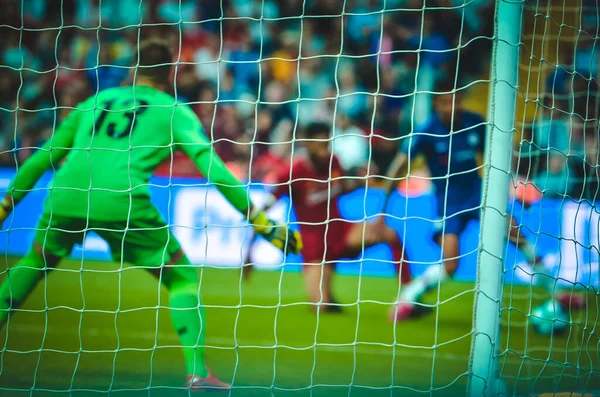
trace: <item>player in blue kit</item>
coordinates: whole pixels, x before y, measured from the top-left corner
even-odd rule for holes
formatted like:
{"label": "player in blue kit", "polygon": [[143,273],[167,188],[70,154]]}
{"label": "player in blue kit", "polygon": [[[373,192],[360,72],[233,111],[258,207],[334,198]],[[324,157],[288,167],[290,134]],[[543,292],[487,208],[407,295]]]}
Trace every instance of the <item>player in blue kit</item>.
{"label": "player in blue kit", "polygon": [[[434,226],[434,239],[441,246],[444,260],[443,266],[429,266],[426,271],[402,289],[399,300],[390,314],[390,320],[400,321],[414,314],[421,296],[427,291],[448,279],[454,274],[458,266],[459,250],[459,238],[471,220],[479,220],[481,201],[482,180],[479,172],[478,155],[483,152],[485,139],[486,124],[482,117],[464,110],[460,106],[460,91],[455,91],[453,85],[443,82],[436,89],[437,94],[434,99],[434,113],[428,125],[421,131],[405,139],[401,148],[388,173],[391,177],[386,182],[386,190],[390,191],[395,179],[406,175],[408,164],[419,154],[424,154],[431,176],[437,201],[437,215]],[[514,229],[510,234],[510,238],[522,251],[531,263],[539,262],[533,246]]]}

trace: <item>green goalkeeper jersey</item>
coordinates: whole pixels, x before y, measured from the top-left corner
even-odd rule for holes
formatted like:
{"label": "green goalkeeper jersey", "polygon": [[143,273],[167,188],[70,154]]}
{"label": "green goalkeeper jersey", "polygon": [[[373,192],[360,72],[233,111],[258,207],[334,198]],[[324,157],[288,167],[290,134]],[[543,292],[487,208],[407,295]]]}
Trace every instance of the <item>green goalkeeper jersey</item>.
{"label": "green goalkeeper jersey", "polygon": [[45,145],[21,167],[12,184],[12,197],[17,203],[28,192],[44,170],[51,167],[58,169],[48,188],[45,210],[57,215],[107,221],[143,218],[155,210],[150,201],[149,178],[158,165],[166,159],[171,158],[174,151],[181,150],[187,154],[211,183],[216,185],[231,203],[242,212],[246,212],[250,203],[246,188],[232,175],[214,152],[197,117],[188,106],[178,104],[172,96],[149,86],[130,86],[105,90],[79,104],[61,124]]}

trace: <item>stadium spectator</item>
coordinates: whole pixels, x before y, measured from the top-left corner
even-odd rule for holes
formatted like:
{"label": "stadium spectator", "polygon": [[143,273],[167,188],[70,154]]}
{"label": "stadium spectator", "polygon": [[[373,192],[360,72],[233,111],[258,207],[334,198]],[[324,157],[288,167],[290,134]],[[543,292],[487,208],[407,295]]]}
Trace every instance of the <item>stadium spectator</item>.
{"label": "stadium spectator", "polygon": [[397,155],[400,148],[401,141],[400,138],[400,132],[397,125],[388,121],[378,128],[376,128],[372,131],[373,137],[371,141],[372,145],[371,152],[372,165],[374,168],[372,169],[371,174],[378,175],[386,175],[389,168],[393,160]]}
{"label": "stadium spectator", "polygon": [[306,19],[303,23],[303,28],[301,38],[302,42],[302,46],[303,56],[317,56],[325,54],[326,41],[324,37],[316,31],[316,26],[318,23],[310,19]]}
{"label": "stadium spectator", "polygon": [[381,12],[382,8],[380,5],[378,0],[370,0],[365,4],[361,2],[357,2],[356,6],[350,10],[350,14],[348,18],[347,27],[348,35],[352,43],[356,46],[359,53],[364,53],[365,48],[367,48],[370,38],[374,35],[379,35],[381,23]]}
{"label": "stadium spectator", "polygon": [[583,34],[578,40],[577,50],[574,57],[574,71],[580,74],[587,79],[593,78],[598,76],[598,70],[600,66],[598,55],[599,49],[596,40]]}
{"label": "stadium spectator", "polygon": [[384,68],[388,68],[392,65],[394,44],[393,35],[394,26],[393,28],[394,20],[387,18],[384,23],[383,32],[375,32],[371,35],[370,42],[370,49],[369,54],[376,54],[370,57],[371,62]]}
{"label": "stadium spectator", "polygon": [[129,73],[128,67],[129,59],[125,56],[121,56],[118,52],[115,43],[105,43],[98,45],[92,45],[86,58],[86,73],[90,86],[99,92],[105,89],[119,86],[127,77]]}
{"label": "stadium spectator", "polygon": [[351,118],[345,114],[339,112],[333,133],[331,146],[333,155],[337,157],[345,173],[350,174],[357,174],[359,170],[365,168],[369,160],[369,139],[360,128],[352,124]]}
{"label": "stadium spectator", "polygon": [[249,88],[251,92],[257,92],[259,81],[260,59],[260,50],[252,40],[246,28],[246,34],[243,35],[239,43],[238,48],[232,50],[228,57],[231,62],[229,67],[232,71],[236,85],[237,83]]}
{"label": "stadium spectator", "polygon": [[571,74],[573,70],[573,58],[572,53],[570,53],[563,48],[562,47],[558,54],[558,63],[555,65],[551,65],[552,69],[548,74],[545,81],[545,90],[547,94],[552,97],[556,108],[566,112],[570,111],[570,104],[571,100],[570,96],[571,84],[573,79]]}
{"label": "stadium spectator", "polygon": [[548,97],[538,108],[539,111],[533,126],[533,136],[532,155],[539,155],[540,171],[532,176],[533,182],[543,191],[545,196],[553,196],[564,197],[572,192],[576,179],[574,171],[574,163],[583,161],[585,154],[585,146],[581,136],[572,134],[570,123],[566,114],[554,108],[552,98]]}
{"label": "stadium spectator", "polygon": [[270,56],[271,60],[264,65],[267,66],[269,72],[273,79],[284,84],[289,85],[297,80],[297,69],[299,41],[300,37],[295,31],[286,31],[281,34],[280,42],[281,47]]}
{"label": "stadium spectator", "polygon": [[[171,37],[175,46],[182,46],[177,58],[182,61],[177,72],[178,100],[189,103],[197,99],[203,81],[209,81],[218,92],[219,104],[241,99],[248,103],[235,105],[241,118],[254,112],[252,103],[259,95],[264,99],[266,91],[279,91],[277,100],[283,104],[260,105],[271,113],[272,126],[278,130],[270,137],[284,141],[291,140],[293,125],[319,121],[332,122],[336,101],[325,101],[326,97],[335,96],[335,70],[337,64],[340,95],[336,109],[349,116],[353,124],[369,121],[369,96],[356,91],[375,91],[377,70],[374,63],[367,73],[357,73],[368,62],[346,57],[339,59],[322,55],[345,53],[351,54],[386,52],[380,61],[401,74],[405,56],[395,51],[406,46],[398,47],[392,23],[386,19],[383,44],[378,42],[382,2],[373,0],[349,4],[347,10],[357,14],[348,17],[348,24],[361,27],[353,30],[345,48],[341,48],[341,4],[294,1],[281,4],[275,1],[226,1],[221,4],[228,19],[219,22],[222,7],[209,2],[159,0],[140,3],[136,0],[64,0],[59,13],[44,0],[39,0],[25,11],[29,26],[54,26],[62,20],[84,28],[101,27],[99,38],[94,30],[63,28],[58,39],[56,29],[29,33],[21,38],[17,30],[8,30],[0,49],[4,65],[17,68],[21,65],[34,70],[51,70],[58,66],[58,76],[24,72],[20,100],[34,107],[54,103],[53,96],[60,97],[63,90],[80,81],[92,92],[121,84],[127,79],[128,70],[124,67],[132,56],[138,41],[138,29],[134,27],[140,20],[144,23],[182,24],[173,28],[163,25],[144,27],[143,32]],[[402,100],[389,96],[382,99],[381,114],[396,120],[401,112]],[[6,1],[3,17],[7,25],[20,18],[14,1]],[[394,96],[399,92],[395,81],[389,82],[387,71],[381,71],[381,91]],[[388,1],[388,7],[411,7],[411,1]],[[301,44],[305,58],[301,60],[298,77],[298,51]],[[220,124],[221,110],[217,114],[210,123]],[[234,19],[263,16],[263,21]],[[289,18],[279,24],[272,21],[281,16]],[[403,76],[400,83],[405,84],[415,80]],[[376,122],[379,126],[386,122],[377,116]],[[223,23],[223,41],[218,28]],[[271,148],[279,155],[278,144]],[[184,65],[188,62],[193,63],[193,69]],[[276,59],[265,61],[270,55]],[[52,127],[49,118],[46,126]],[[106,30],[105,26],[117,29]]]}
{"label": "stadium spectator", "polygon": [[[96,28],[100,26],[112,28],[122,28],[126,26],[134,26],[145,20],[148,12],[147,3],[136,0],[76,0],[75,15],[75,24],[84,28]],[[60,12],[60,7],[51,6],[47,8]]]}
{"label": "stadium spectator", "polygon": [[292,111],[297,114],[297,118],[300,125],[304,126],[312,122],[327,120],[328,116],[327,105],[331,102],[328,98],[335,96],[333,75],[328,72],[323,63],[322,58],[309,58],[301,60],[300,64],[299,91],[293,94],[299,99],[298,103],[291,104]]}
{"label": "stadium spectator", "polygon": [[227,48],[223,47],[223,44],[218,36],[210,34],[206,36],[206,44],[195,51],[194,56],[194,62],[198,76],[202,80],[207,80],[216,86],[219,80],[223,78],[227,64],[221,61],[223,59],[229,59],[229,52]]}
{"label": "stadium spectator", "polygon": [[238,117],[235,106],[227,106],[224,104],[216,103],[216,94],[215,90],[212,86],[207,84],[201,90],[196,107],[196,111],[205,129],[207,136],[214,144],[215,152],[226,162],[231,161],[235,155],[233,148],[240,139],[240,135],[243,131],[242,124]]}
{"label": "stadium spectator", "polygon": [[367,95],[365,95],[366,89],[359,85],[357,81],[356,71],[351,68],[344,68],[339,71],[338,80],[340,89],[337,104],[337,108],[339,112],[343,113],[356,120],[360,120],[366,111],[367,103]]}
{"label": "stadium spectator", "polygon": [[405,112],[408,101],[406,93],[397,78],[398,70],[391,68],[381,68],[379,75],[380,84],[379,91],[379,95],[372,97],[377,101],[376,118],[376,124],[381,125],[386,124],[391,126],[396,125],[399,129],[400,122],[406,118]]}
{"label": "stadium spectator", "polygon": [[183,64],[178,66],[175,81],[175,98],[181,103],[188,103],[195,102],[199,93],[202,88],[202,84],[197,75],[194,66],[190,64]]}
{"label": "stadium spectator", "polygon": [[238,101],[242,99],[243,95],[248,92],[248,87],[242,84],[239,80],[235,81],[233,73],[231,68],[227,67],[223,70],[223,74],[219,83],[219,93],[218,100],[222,106],[235,106]]}
{"label": "stadium spectator", "polygon": [[37,71],[40,71],[42,65],[35,52],[31,51],[29,47],[23,44],[21,35],[15,30],[8,30],[3,38],[2,65],[13,69],[17,69],[23,67]]}
{"label": "stadium spectator", "polygon": [[162,21],[173,24],[180,24],[179,28],[184,32],[189,32],[198,29],[198,22],[204,20],[201,17],[199,7],[200,2],[193,0],[163,0],[158,7],[157,14]]}
{"label": "stadium spectator", "polygon": [[[288,164],[291,153],[291,137],[279,130],[273,123],[274,121],[271,113],[263,108],[257,111],[256,121],[252,118],[248,120],[246,132],[238,138],[238,143],[233,148],[235,155],[232,161],[237,169],[244,172],[243,180],[251,180],[268,184],[275,183],[279,174],[280,170]],[[282,133],[286,135],[277,135]]]}

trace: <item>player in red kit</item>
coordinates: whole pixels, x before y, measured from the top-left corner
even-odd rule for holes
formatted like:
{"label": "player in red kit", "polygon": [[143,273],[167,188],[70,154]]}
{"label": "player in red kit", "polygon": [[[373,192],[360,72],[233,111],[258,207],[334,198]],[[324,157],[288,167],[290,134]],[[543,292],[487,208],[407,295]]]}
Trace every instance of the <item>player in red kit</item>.
{"label": "player in red kit", "polygon": [[395,263],[399,266],[403,259],[404,250],[396,232],[385,224],[383,216],[370,223],[352,223],[342,219],[338,205],[338,198],[345,192],[348,179],[344,177],[344,172],[336,157],[330,152],[330,129],[326,124],[314,123],[305,128],[305,138],[306,156],[294,159],[291,169],[282,172],[279,179],[280,183],[272,194],[277,198],[288,194],[296,212],[304,247],[302,253],[305,265],[303,269],[308,295],[316,310],[320,307],[322,311],[336,312],[340,310],[332,296],[331,288],[334,262],[340,258],[357,256],[364,248],[380,243],[387,243],[392,247]]}

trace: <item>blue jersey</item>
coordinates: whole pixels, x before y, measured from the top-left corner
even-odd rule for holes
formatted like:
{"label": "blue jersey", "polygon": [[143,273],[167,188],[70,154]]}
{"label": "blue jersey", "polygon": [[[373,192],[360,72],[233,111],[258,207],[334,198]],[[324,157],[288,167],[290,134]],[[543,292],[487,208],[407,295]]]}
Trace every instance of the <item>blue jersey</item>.
{"label": "blue jersey", "polygon": [[401,148],[403,152],[413,158],[420,153],[424,155],[430,171],[438,202],[438,208],[441,212],[446,202],[446,215],[449,209],[459,211],[479,206],[481,193],[481,180],[477,168],[477,154],[483,151],[486,127],[482,118],[475,114],[462,111],[455,113],[454,122],[454,130],[451,135],[449,128],[443,125],[436,115],[423,131],[415,134],[411,137],[405,138]]}

